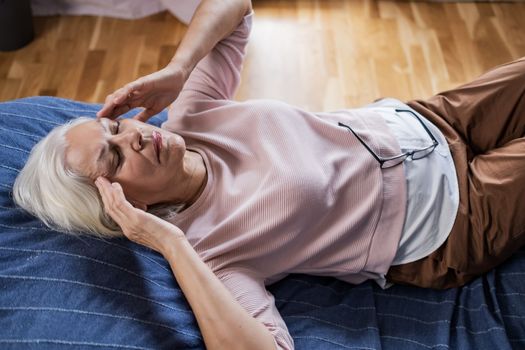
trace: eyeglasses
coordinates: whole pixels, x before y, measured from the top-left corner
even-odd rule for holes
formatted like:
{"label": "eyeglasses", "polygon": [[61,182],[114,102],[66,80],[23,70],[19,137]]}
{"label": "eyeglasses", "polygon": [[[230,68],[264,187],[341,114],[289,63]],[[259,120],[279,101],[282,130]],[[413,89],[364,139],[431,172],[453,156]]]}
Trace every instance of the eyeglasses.
{"label": "eyeglasses", "polygon": [[419,117],[415,113],[410,110],[400,109],[395,109],[396,112],[407,112],[414,116],[418,120],[429,135],[432,140],[432,145],[421,149],[413,150],[409,151],[393,157],[384,158],[380,157],[365,143],[361,137],[357,135],[351,127],[340,122],[337,124],[340,126],[345,127],[351,131],[380,164],[380,168],[387,168],[395,166],[401,163],[409,157],[414,160],[420,159],[425,157],[432,153],[439,143],[427,127]]}

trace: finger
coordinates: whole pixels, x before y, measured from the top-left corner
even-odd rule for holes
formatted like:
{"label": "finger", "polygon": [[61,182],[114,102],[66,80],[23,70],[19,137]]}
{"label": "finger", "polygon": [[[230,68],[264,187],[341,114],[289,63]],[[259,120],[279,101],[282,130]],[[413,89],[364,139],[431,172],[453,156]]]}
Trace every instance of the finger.
{"label": "finger", "polygon": [[126,100],[122,103],[118,104],[113,104],[109,107],[107,112],[101,110],[98,114],[97,112],[97,116],[98,118],[100,113],[100,118],[104,117],[112,119],[115,119],[122,115],[126,113],[130,110],[140,105],[140,101],[136,100],[134,101]]}
{"label": "finger", "polygon": [[115,182],[108,186],[108,189],[112,196],[114,203],[113,207],[117,214],[118,214],[124,218],[131,216],[130,210],[132,210],[135,208],[131,204],[126,198],[124,194],[123,190],[120,184]]}
{"label": "finger", "polygon": [[115,95],[112,102],[117,105],[125,103],[133,98],[134,95],[133,92],[129,91],[129,89],[125,89],[121,91],[120,91],[117,93]]}
{"label": "finger", "polygon": [[99,177],[95,182],[96,185],[99,190],[100,193],[103,201],[105,205],[108,210],[112,208],[113,204],[113,198],[112,198],[110,182],[106,179],[103,177]]}
{"label": "finger", "polygon": [[112,185],[107,179],[104,179],[96,182],[98,187],[100,188],[104,204],[106,208],[106,211],[115,222],[122,228],[126,225],[129,219],[130,214],[125,212],[128,210],[123,210],[128,204],[123,195],[122,189],[120,186],[120,191],[122,194],[122,198],[118,193],[117,188]]}
{"label": "finger", "polygon": [[116,110],[119,106],[123,104],[128,104],[127,99],[122,99],[121,96],[125,96],[127,89],[121,88],[111,94],[107,96],[105,102],[103,106],[99,112],[97,112],[97,117],[100,118],[105,117],[109,118],[114,119],[120,115]]}
{"label": "finger", "polygon": [[156,114],[153,110],[149,109],[145,109],[133,117],[133,119],[145,122],[151,118],[152,116]]}
{"label": "finger", "polygon": [[107,185],[103,182],[107,182],[107,180],[106,180],[101,177],[99,177],[95,182],[95,184],[101,196],[103,202],[104,208],[107,214],[110,214],[111,209],[110,200],[109,194],[107,190]]}
{"label": "finger", "polygon": [[114,120],[131,109],[128,105],[124,105],[120,106],[116,105],[112,105],[107,111],[102,111],[102,110],[97,113],[97,117],[98,119],[103,118],[108,118]]}
{"label": "finger", "polygon": [[117,104],[120,104],[125,102],[126,101],[130,101],[134,99],[137,95],[138,94],[141,87],[142,87],[142,83],[138,81],[134,81],[134,82],[128,84],[121,89],[117,90],[117,92],[114,97],[113,102]]}
{"label": "finger", "polygon": [[102,198],[105,206],[108,212],[108,214],[113,215],[115,214],[116,205],[117,199],[116,201],[114,190],[110,182],[106,179],[102,177],[99,177],[96,182],[98,188],[101,193]]}
{"label": "finger", "polygon": [[109,110],[111,109],[110,106],[105,104],[106,105],[103,105],[101,109],[96,113],[96,117],[99,118],[107,117]]}
{"label": "finger", "polygon": [[113,199],[113,215],[117,218],[116,220],[120,226],[124,225],[128,227],[133,223],[136,216],[135,208],[132,205],[126,198],[123,191],[122,187],[117,183],[113,183],[108,186],[112,195]]}
{"label": "finger", "polygon": [[96,115],[98,119],[99,118],[105,117],[109,118],[111,117],[113,113],[113,109],[115,108],[115,104],[107,100],[106,101],[102,108],[98,111]]}
{"label": "finger", "polygon": [[101,110],[96,113],[96,115],[97,119],[104,118],[114,119],[112,115],[112,111],[110,110]]}
{"label": "finger", "polygon": [[111,182],[111,191],[114,199],[118,201],[124,202],[128,202],[125,196],[121,185],[117,182],[113,182],[112,184]]}
{"label": "finger", "polygon": [[97,118],[105,117],[113,119],[118,117],[120,114],[113,110],[120,105],[124,105],[126,104],[130,106],[130,109],[137,106],[132,104],[138,99],[140,99],[140,92],[144,86],[144,81],[139,78],[139,79],[128,84],[112,93],[113,94],[108,95],[102,108],[97,114]]}
{"label": "finger", "polygon": [[120,115],[124,114],[130,110],[132,108],[127,104],[121,106],[117,106],[114,110],[112,114],[116,116],[120,116]]}

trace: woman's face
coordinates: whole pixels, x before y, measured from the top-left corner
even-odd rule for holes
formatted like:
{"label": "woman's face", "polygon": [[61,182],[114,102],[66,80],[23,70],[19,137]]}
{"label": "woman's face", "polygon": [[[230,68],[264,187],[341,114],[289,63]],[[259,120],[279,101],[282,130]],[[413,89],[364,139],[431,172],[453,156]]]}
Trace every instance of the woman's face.
{"label": "woman's face", "polygon": [[173,195],[177,188],[183,188],[186,177],[184,165],[184,158],[186,151],[185,143],[181,136],[142,122],[132,119],[113,120],[105,118],[89,121],[75,126],[66,133],[66,165],[74,171],[93,180],[100,176],[104,176],[112,182],[120,183],[128,200],[134,204],[142,206],[165,202],[173,199]]}

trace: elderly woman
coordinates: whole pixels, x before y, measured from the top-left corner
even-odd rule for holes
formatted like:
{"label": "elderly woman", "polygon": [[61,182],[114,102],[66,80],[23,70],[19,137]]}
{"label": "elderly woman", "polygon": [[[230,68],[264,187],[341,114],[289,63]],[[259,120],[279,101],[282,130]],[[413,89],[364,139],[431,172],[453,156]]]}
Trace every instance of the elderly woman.
{"label": "elderly woman", "polygon": [[[422,101],[403,102],[388,98],[364,107],[315,114],[275,100],[231,101],[237,86],[254,13],[249,1],[202,1],[181,44],[168,67],[130,83],[108,96],[96,119],[81,118],[54,130],[36,146],[13,188],[16,202],[54,227],[70,232],[84,231],[107,236],[121,235],[160,252],[169,262],[176,279],[193,310],[208,348],[247,349],[293,349],[293,341],[266,286],[294,272],[330,276],[355,284],[372,278],[384,287],[393,282],[435,288],[460,286],[502,262],[524,243],[525,222],[525,59],[498,67],[469,84]],[[159,128],[143,123],[171,104],[168,120]],[[133,119],[117,119],[120,114],[139,106],[146,108]]]}

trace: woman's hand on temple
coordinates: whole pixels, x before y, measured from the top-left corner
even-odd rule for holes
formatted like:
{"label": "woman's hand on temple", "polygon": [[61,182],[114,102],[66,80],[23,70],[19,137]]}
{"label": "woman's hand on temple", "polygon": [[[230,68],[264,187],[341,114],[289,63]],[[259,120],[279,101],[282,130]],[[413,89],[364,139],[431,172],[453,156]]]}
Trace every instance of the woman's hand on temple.
{"label": "woman's hand on temple", "polygon": [[162,219],[140,209],[133,207],[126,199],[120,184],[116,183],[111,183],[103,177],[99,177],[95,183],[101,195],[104,204],[105,210],[111,217],[121,228],[125,236],[132,241],[150,248],[164,255],[164,248],[170,241],[170,239],[185,239],[184,233],[176,226]]}
{"label": "woman's hand on temple", "polygon": [[144,107],[144,110],[133,117],[136,119],[145,122],[154,115],[160,112],[171,104],[178,96],[183,87],[188,75],[185,71],[173,65],[169,65],[158,71],[140,78],[127,84],[106,97],[105,102],[101,110],[97,112],[97,118],[104,117],[114,119],[123,114],[136,107]]}

